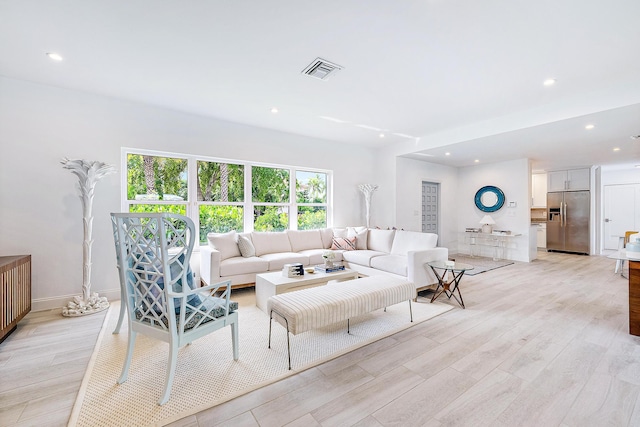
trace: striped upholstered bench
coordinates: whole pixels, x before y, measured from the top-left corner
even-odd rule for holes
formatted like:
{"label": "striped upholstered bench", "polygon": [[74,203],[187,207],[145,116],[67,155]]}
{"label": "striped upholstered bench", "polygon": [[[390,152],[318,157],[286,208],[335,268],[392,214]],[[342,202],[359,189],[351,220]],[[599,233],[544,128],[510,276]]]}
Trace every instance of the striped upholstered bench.
{"label": "striped upholstered bench", "polygon": [[269,340],[269,349],[271,342],[271,326],[274,319],[287,329],[287,340],[289,364],[291,370],[291,362],[289,338],[289,333],[297,334],[347,320],[347,330],[349,334],[349,319],[379,309],[394,305],[408,300],[410,319],[412,323],[411,300],[417,298],[417,292],[414,284],[403,279],[385,276],[372,276],[343,282],[276,295],[269,298],[267,304],[267,311],[270,315]]}

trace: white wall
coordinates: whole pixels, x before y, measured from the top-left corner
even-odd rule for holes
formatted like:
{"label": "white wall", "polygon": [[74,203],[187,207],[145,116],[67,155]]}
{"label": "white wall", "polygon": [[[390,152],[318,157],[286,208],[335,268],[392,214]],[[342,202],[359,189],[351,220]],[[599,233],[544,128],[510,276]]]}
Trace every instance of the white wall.
{"label": "white wall", "polygon": [[601,185],[631,184],[640,184],[640,168],[627,168],[629,169],[613,170],[602,169],[601,176]]}
{"label": "white wall", "polygon": [[[483,186],[492,185],[501,189],[505,195],[505,206],[498,211],[490,214],[495,221],[494,229],[509,230],[513,233],[520,233],[524,237],[516,239],[518,248],[510,251],[507,255],[509,259],[528,262],[530,258],[529,250],[530,220],[530,198],[531,188],[530,165],[528,159],[520,159],[512,161],[501,162],[484,165],[480,164],[459,169],[458,178],[457,196],[458,200],[457,207],[458,229],[463,232],[466,227],[481,227],[479,221],[485,214],[476,207],[474,201],[476,192]],[[516,207],[512,208],[508,207],[509,202],[516,202]]]}
{"label": "white wall", "polygon": [[421,219],[422,203],[422,181],[440,183],[439,241],[438,246],[447,247],[453,254],[457,249],[456,245],[458,228],[457,214],[458,169],[451,167],[405,158],[397,157],[396,162],[396,226],[406,230],[421,231],[422,223]]}
{"label": "white wall", "polygon": [[[64,157],[103,161],[120,167],[120,147],[140,148],[334,170],[334,225],[360,224],[364,222],[363,203],[357,184],[374,181],[374,152],[368,148],[337,143],[236,124],[125,101],[0,77],[0,144],[2,151],[0,158],[0,222],[3,226],[0,241],[0,255],[31,254],[34,309],[62,306],[68,297],[80,293],[82,281],[82,246],[81,206],[76,190],[77,178],[59,164]],[[92,290],[113,297],[119,296],[109,212],[120,211],[119,174],[112,174],[97,183],[94,204],[94,232]],[[332,155],[318,155],[325,151]]]}

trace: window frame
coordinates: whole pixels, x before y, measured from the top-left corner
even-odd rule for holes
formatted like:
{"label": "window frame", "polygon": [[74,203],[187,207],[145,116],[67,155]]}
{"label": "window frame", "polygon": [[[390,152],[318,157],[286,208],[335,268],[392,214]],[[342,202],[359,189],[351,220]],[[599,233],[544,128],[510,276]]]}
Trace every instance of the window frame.
{"label": "window frame", "polygon": [[[333,171],[326,169],[240,160],[155,150],[121,147],[121,210],[129,213],[130,205],[137,204],[164,204],[169,205],[182,204],[186,206],[186,215],[193,220],[196,227],[196,241],[200,242],[199,214],[201,205],[243,206],[243,218],[244,232],[254,232],[254,223],[253,212],[254,206],[280,206],[289,207],[288,229],[298,230],[298,206],[320,206],[326,209],[326,227],[331,227],[333,223]],[[127,159],[129,154],[183,159],[187,159],[187,201],[175,201],[155,200],[151,201],[141,200],[128,200],[128,191]],[[222,163],[242,165],[244,170],[244,202],[197,201],[197,161]],[[252,185],[252,171],[254,166],[278,169],[285,169],[289,171],[289,199],[288,203],[253,202]],[[326,203],[298,203],[296,191],[297,171],[326,174]]]}

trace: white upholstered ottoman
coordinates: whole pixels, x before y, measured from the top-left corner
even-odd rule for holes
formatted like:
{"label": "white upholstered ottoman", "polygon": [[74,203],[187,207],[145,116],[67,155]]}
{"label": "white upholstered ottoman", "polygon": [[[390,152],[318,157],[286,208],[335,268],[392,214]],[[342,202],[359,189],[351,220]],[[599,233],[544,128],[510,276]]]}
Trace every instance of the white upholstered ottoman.
{"label": "white upholstered ottoman", "polygon": [[372,311],[390,306],[408,300],[410,319],[412,323],[411,300],[417,298],[417,292],[414,284],[403,279],[384,276],[373,276],[272,296],[267,300],[267,311],[270,315],[269,344],[270,349],[272,319],[274,319],[287,329],[287,339],[289,362],[289,370],[291,366],[289,333],[297,334],[347,320],[347,332],[349,332],[349,319]]}

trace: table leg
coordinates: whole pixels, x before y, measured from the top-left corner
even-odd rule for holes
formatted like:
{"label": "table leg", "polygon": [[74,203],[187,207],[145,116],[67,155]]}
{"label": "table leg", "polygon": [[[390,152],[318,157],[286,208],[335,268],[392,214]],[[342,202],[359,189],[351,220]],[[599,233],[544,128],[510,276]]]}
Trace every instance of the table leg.
{"label": "table leg", "polygon": [[[460,282],[461,279],[464,274],[464,271],[460,271],[456,276],[454,273],[454,277],[453,279],[454,283],[454,287],[451,291],[451,296],[453,296],[456,300],[462,307],[464,309],[466,308],[463,301],[460,290],[459,286]],[[454,292],[456,291],[457,290],[459,298],[455,296]]]}
{"label": "table leg", "polygon": [[[460,281],[464,273],[464,269],[456,274],[453,270],[445,269],[441,276],[432,266],[431,268],[438,281],[438,285],[433,296],[432,297],[430,302],[432,303],[444,292],[449,300],[453,296],[454,298],[463,309],[466,308],[463,301],[460,291],[459,286]],[[448,271],[451,271],[453,278],[447,281],[445,277]],[[458,296],[454,295],[457,289]],[[452,283],[454,287],[450,287]]]}
{"label": "table leg", "polygon": [[[441,276],[438,274],[437,270],[432,267],[431,268],[438,281],[438,284],[432,297],[430,302],[433,303],[437,297],[439,297],[445,289],[445,282],[443,278],[447,271],[446,269]],[[438,292],[441,287],[442,291]]]}

